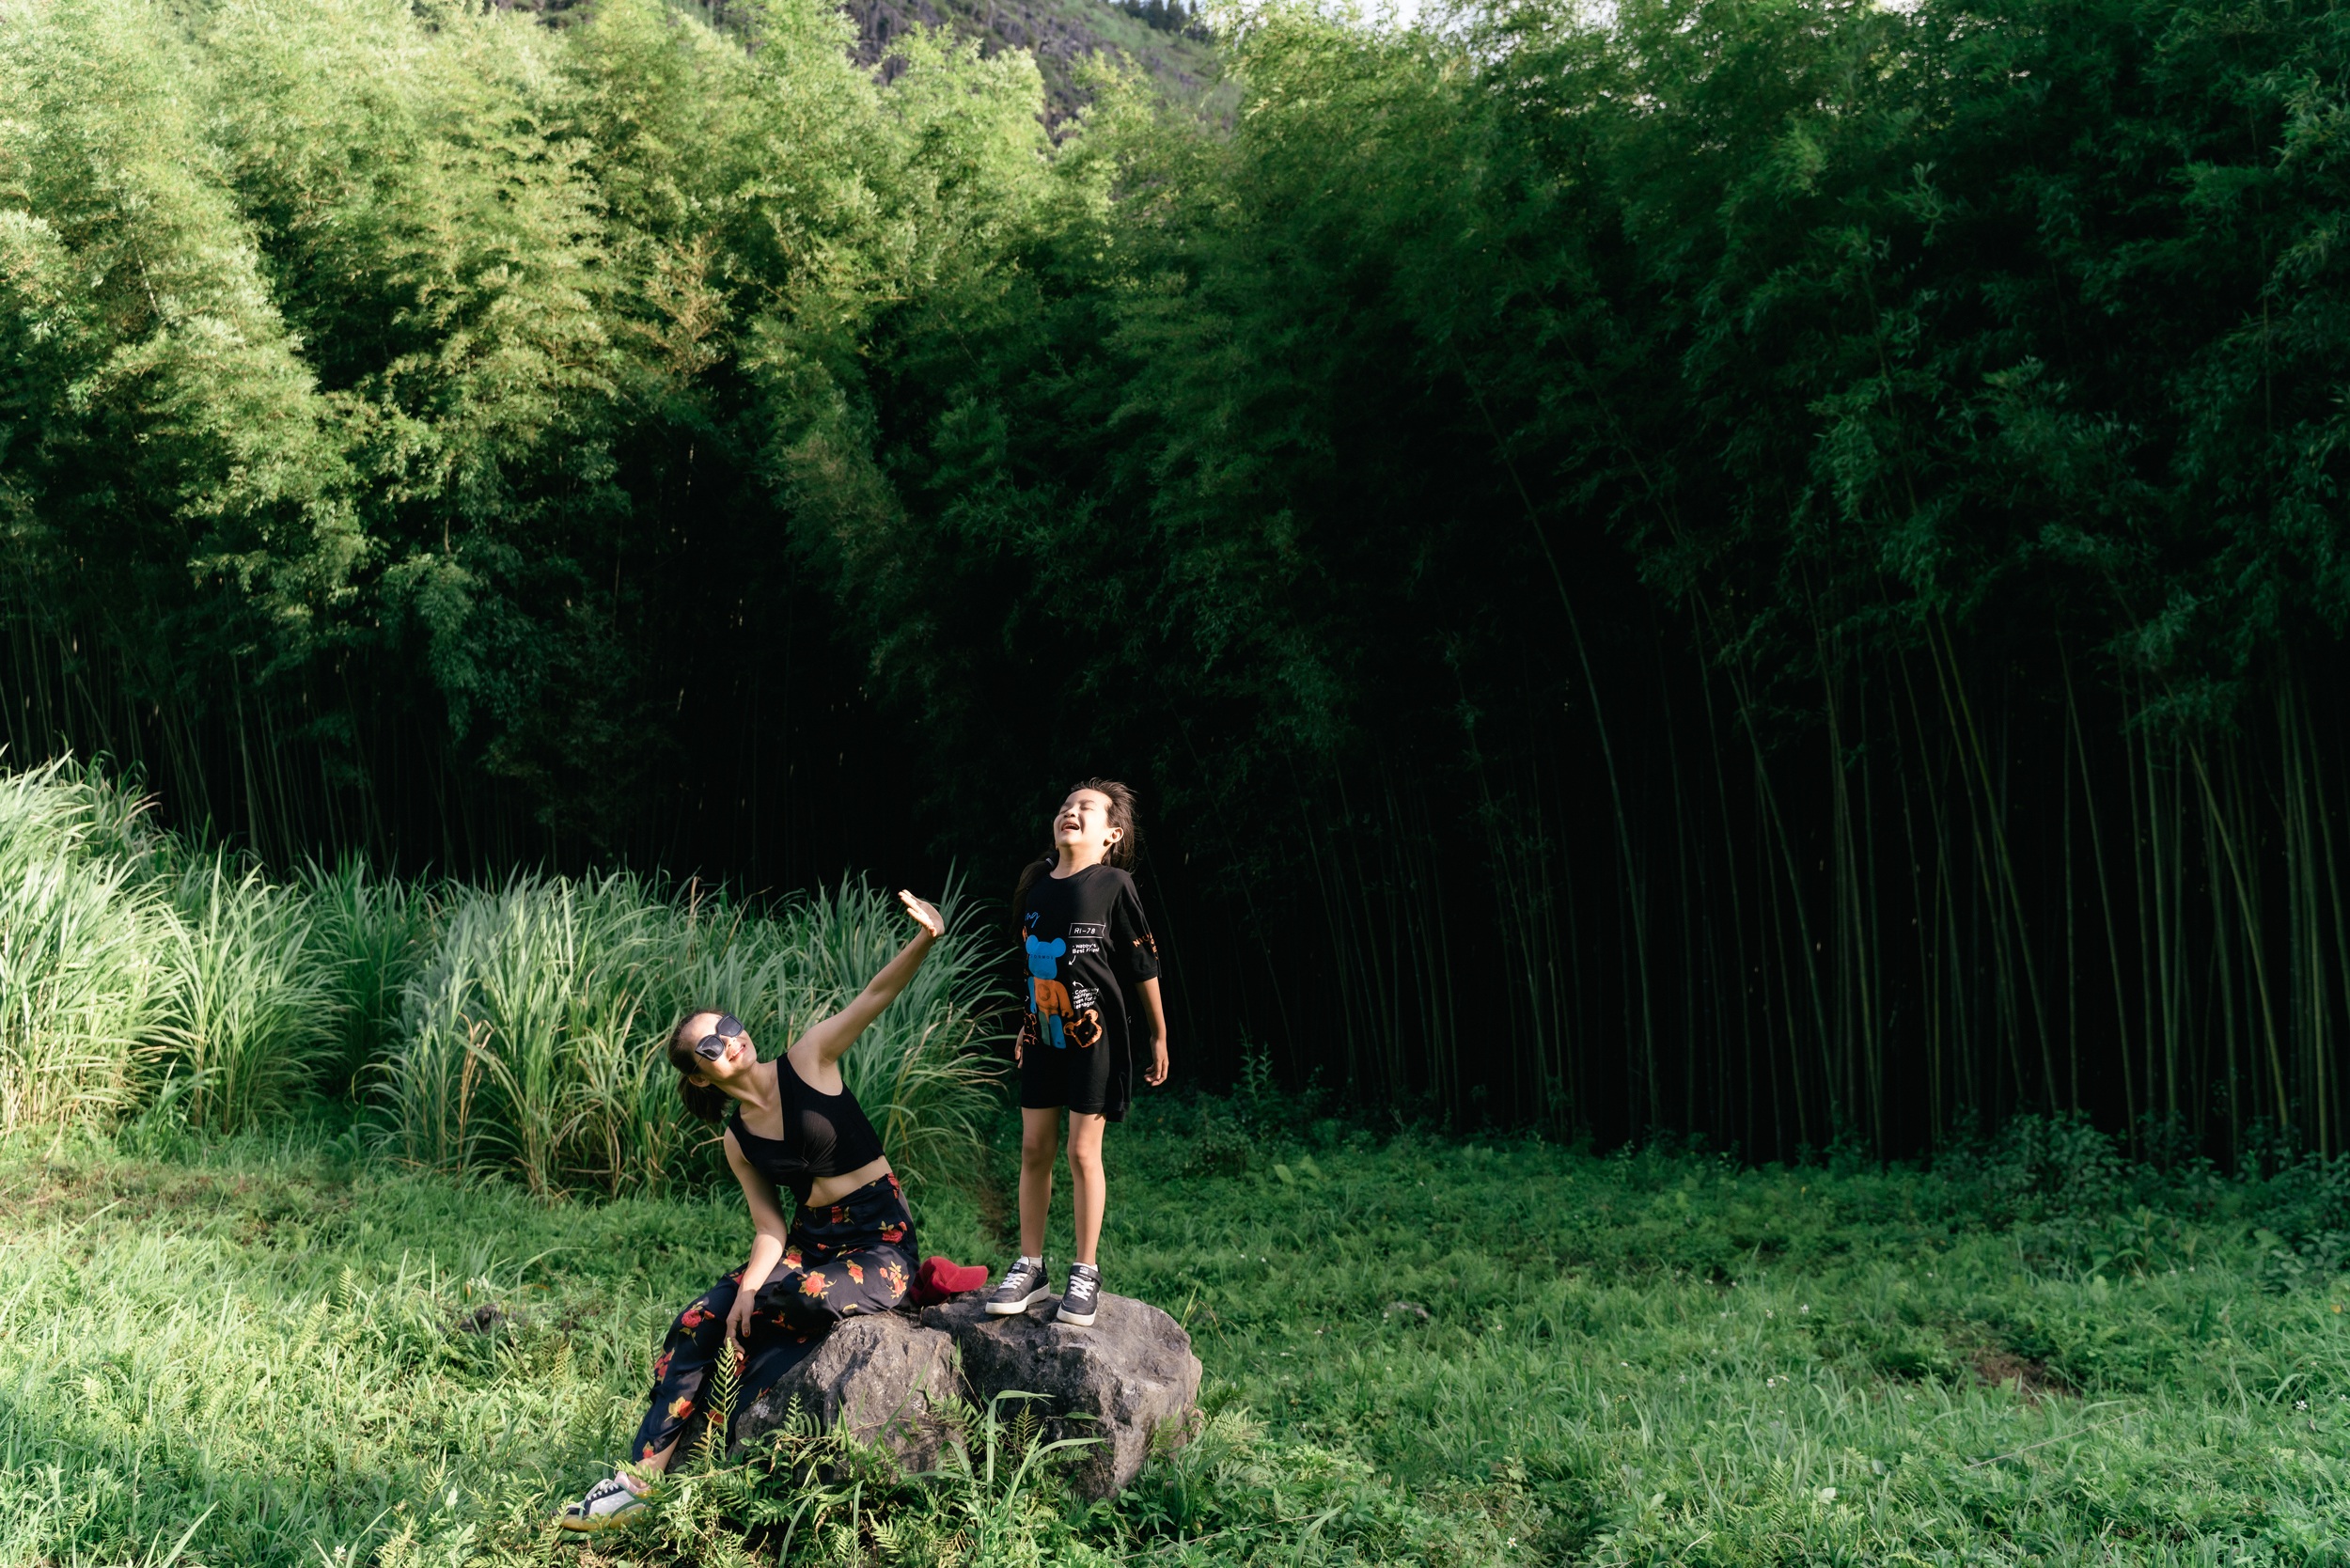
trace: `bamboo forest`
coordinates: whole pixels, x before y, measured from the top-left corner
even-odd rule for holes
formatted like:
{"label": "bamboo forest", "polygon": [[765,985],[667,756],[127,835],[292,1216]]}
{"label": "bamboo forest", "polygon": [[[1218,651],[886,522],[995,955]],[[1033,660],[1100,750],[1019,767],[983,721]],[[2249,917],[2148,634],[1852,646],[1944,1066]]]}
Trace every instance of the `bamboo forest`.
{"label": "bamboo forest", "polygon": [[753,903],[867,871],[999,905],[1073,778],[1131,780],[1184,1074],[1336,1095],[1373,1121],[1618,1143],[1665,1136],[1762,1160],[1835,1149],[1909,1158],[2026,1116],[2084,1119],[2146,1160],[2350,1147],[2350,763],[2339,702],[2350,599],[2341,485],[2350,475],[2350,9],[2307,0],[1467,0],[1385,20],[1285,1],[1185,17],[1222,74],[1184,87],[1104,51],[1056,113],[1035,55],[944,28],[902,31],[881,71],[851,55],[854,24],[816,0],[601,0],[556,15],[438,0],[0,0],[0,768],[64,760],[141,794],[170,831],[275,870],[366,863],[384,876],[639,875]]}

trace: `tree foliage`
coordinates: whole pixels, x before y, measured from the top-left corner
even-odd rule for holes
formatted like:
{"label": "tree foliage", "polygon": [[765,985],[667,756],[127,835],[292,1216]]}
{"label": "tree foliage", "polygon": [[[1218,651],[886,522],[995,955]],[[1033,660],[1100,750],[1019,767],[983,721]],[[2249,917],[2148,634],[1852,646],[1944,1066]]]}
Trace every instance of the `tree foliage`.
{"label": "tree foliage", "polygon": [[[1243,101],[1229,125],[1156,102],[1147,82],[1105,75],[1087,114],[1048,139],[1029,59],[916,38],[886,86],[849,63],[842,23],[812,0],[726,8],[612,0],[556,33],[499,11],[360,0],[175,9],[133,0],[10,0],[0,35],[1,441],[19,745],[108,745],[244,801],[274,790],[290,841],[385,833],[388,791],[546,823],[556,853],[667,855],[760,878],[921,851],[1009,857],[1066,777],[1111,766],[1149,787],[1189,1017],[1228,1059],[1243,1031],[1399,1102],[1620,1132],[1665,1124],[1772,1148],[1854,1135],[1889,1147],[2023,1105],[2179,1121],[2222,1141],[2263,1119],[2340,1142],[2345,924],[2341,742],[2322,718],[2350,605],[2340,519],[2346,22],[2300,0],[1476,0],[1399,29],[1275,4],[1217,20]],[[259,785],[252,737],[316,761],[316,782]],[[776,848],[748,823],[841,819]],[[444,828],[443,855],[494,853]]]}

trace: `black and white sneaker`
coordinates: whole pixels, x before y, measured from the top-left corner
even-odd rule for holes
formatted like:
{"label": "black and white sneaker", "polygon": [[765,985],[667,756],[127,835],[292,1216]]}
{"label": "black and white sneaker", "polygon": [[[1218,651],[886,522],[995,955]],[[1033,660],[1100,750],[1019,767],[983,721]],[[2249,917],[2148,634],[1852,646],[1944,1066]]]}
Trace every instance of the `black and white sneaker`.
{"label": "black and white sneaker", "polygon": [[1023,1258],[1016,1261],[1000,1282],[988,1295],[984,1304],[986,1313],[992,1315],[1013,1315],[1025,1313],[1037,1302],[1050,1298],[1042,1261]]}
{"label": "black and white sneaker", "polygon": [[1067,1290],[1061,1299],[1057,1315],[1058,1322],[1079,1326],[1090,1326],[1096,1320],[1099,1306],[1100,1278],[1098,1265],[1076,1262],[1071,1266]]}
{"label": "black and white sneaker", "polygon": [[565,1530],[593,1532],[631,1523],[645,1506],[646,1497],[629,1485],[625,1479],[616,1474],[593,1485],[581,1500],[566,1507],[556,1522]]}

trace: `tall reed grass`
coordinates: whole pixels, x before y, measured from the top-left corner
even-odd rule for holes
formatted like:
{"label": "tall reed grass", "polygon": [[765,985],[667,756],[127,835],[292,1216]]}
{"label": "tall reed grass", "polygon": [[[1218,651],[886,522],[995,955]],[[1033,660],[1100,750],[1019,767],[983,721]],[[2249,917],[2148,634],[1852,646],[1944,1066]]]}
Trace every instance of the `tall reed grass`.
{"label": "tall reed grass", "polygon": [[161,1024],[171,984],[164,955],[178,924],[134,843],[139,835],[135,806],[96,774],[59,760],[29,771],[0,775],[0,1132],[118,1114],[136,1099],[140,1052]]}
{"label": "tall reed grass", "polygon": [[155,1054],[187,1072],[190,1121],[226,1133],[247,1130],[283,1111],[315,1085],[347,1001],[313,950],[316,921],[297,888],[273,886],[255,869],[235,867],[223,851],[188,865],[177,883],[178,918],[170,923],[164,1019],[154,1031]]}
{"label": "tall reed grass", "polygon": [[[518,877],[500,889],[450,889],[430,964],[409,982],[398,1049],[382,1065],[379,1092],[387,1148],[411,1164],[450,1171],[507,1169],[544,1195],[585,1184],[608,1193],[658,1190],[686,1173],[715,1136],[686,1117],[662,1044],[685,1011],[705,1005],[741,1016],[766,1056],[777,1055],[809,1022],[844,1003],[912,933],[893,897],[856,880],[757,916],[713,899],[666,899],[636,876]],[[960,900],[945,901],[950,932],[914,983],[842,1061],[847,1080],[880,1125],[890,1158],[908,1181],[919,1182],[975,1155],[990,1073],[969,1049],[987,1022],[976,933]]]}
{"label": "tall reed grass", "polygon": [[321,1064],[322,1087],[332,1093],[349,1093],[358,1087],[369,1065],[384,1058],[392,1049],[402,1011],[406,985],[427,955],[437,912],[432,883],[384,876],[357,857],[345,857],[332,870],[314,861],[303,869],[298,882],[312,920],[312,952],[343,1006],[338,1030]]}
{"label": "tall reed grass", "polygon": [[[858,879],[756,911],[694,886],[676,891],[627,872],[580,878],[521,873],[496,888],[387,878],[357,861],[309,867],[284,883],[221,849],[196,850],[145,824],[136,792],[64,760],[0,776],[0,1130],[114,1120],[150,1102],[166,1083],[190,1124],[221,1133],[250,1129],[318,1092],[359,1098],[386,1153],[421,1168],[518,1179],[535,1193],[655,1191],[717,1168],[713,1133],[686,1115],[662,1048],[666,1033],[687,1009],[709,1005],[742,1016],[769,1057],[861,987],[913,932],[892,896]],[[918,1184],[975,1159],[992,1074],[972,1048],[990,1023],[979,933],[964,902],[944,899],[950,931],[916,980],[842,1062],[903,1178]]]}

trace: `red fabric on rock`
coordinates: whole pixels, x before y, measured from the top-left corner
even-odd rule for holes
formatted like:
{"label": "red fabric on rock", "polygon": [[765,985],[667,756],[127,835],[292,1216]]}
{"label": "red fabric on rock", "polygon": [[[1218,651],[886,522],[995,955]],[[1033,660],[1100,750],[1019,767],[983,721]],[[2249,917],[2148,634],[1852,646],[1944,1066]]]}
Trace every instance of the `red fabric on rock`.
{"label": "red fabric on rock", "polygon": [[916,1306],[936,1305],[963,1294],[983,1288],[987,1280],[987,1271],[980,1265],[959,1265],[941,1255],[933,1255],[922,1261],[908,1294],[909,1300]]}

